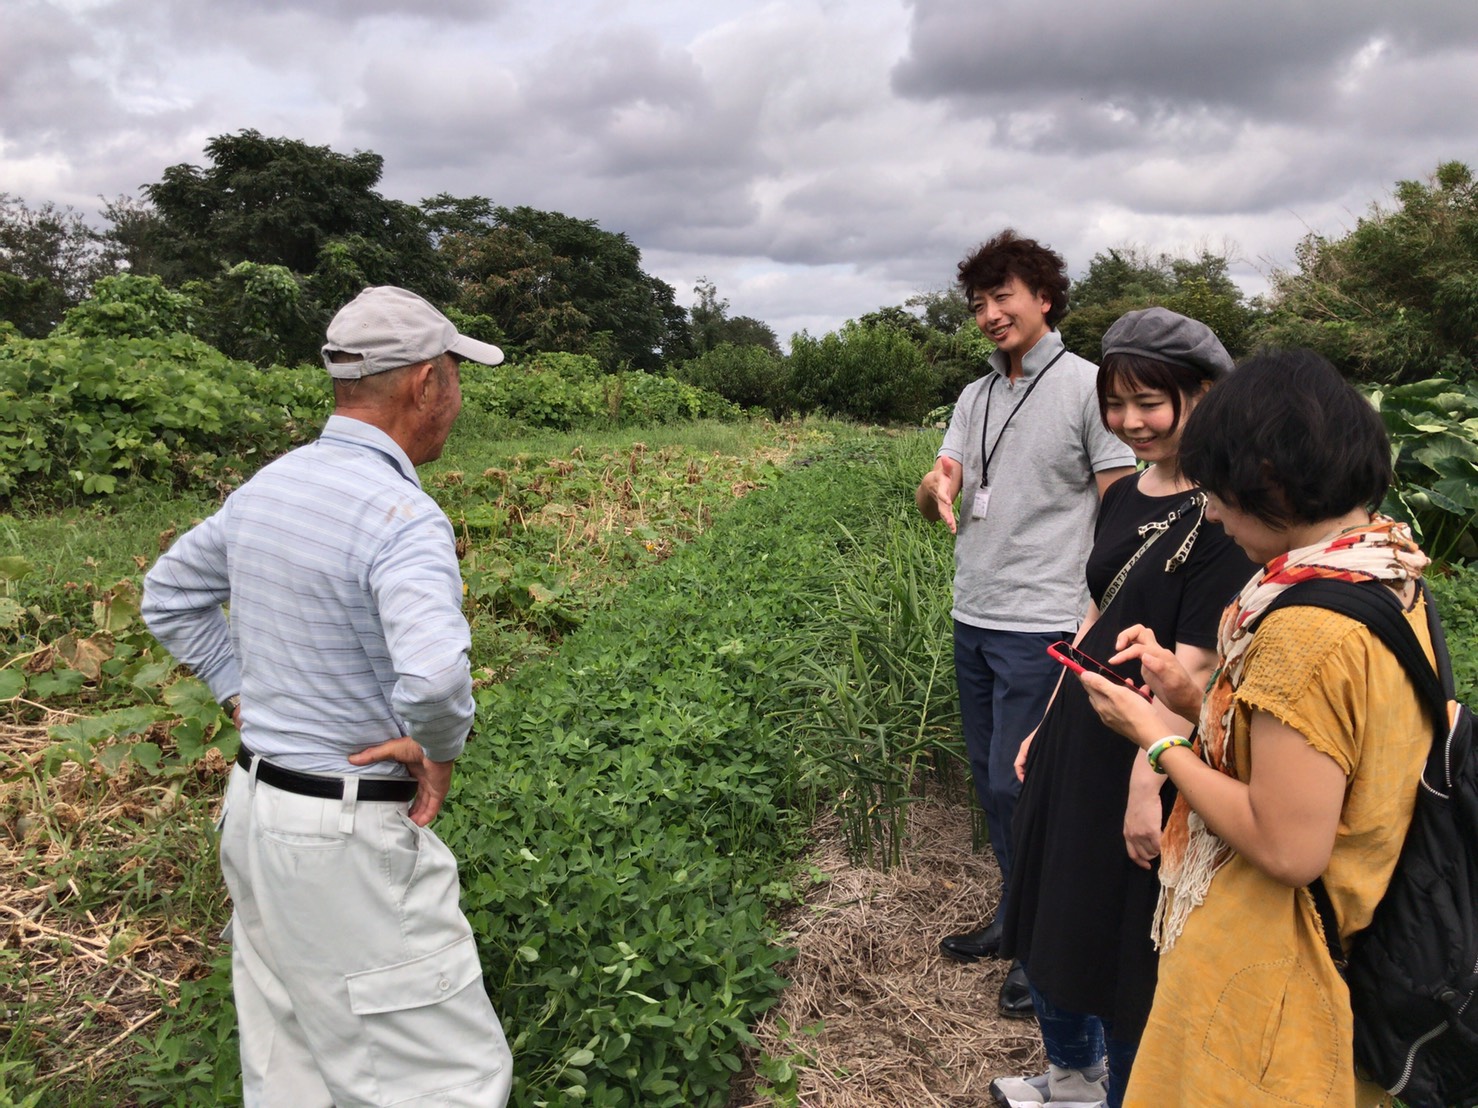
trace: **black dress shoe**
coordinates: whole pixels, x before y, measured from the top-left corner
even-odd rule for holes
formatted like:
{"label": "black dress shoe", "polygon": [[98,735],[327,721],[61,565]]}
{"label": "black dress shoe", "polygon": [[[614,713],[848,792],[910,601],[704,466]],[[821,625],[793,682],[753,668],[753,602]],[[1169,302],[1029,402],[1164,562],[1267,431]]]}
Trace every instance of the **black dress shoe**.
{"label": "black dress shoe", "polygon": [[1027,976],[1020,962],[1014,962],[1002,986],[999,996],[999,1008],[1002,1015],[1009,1018],[1026,1019],[1034,1017],[1035,1011]]}
{"label": "black dress shoe", "polygon": [[946,956],[959,961],[973,962],[981,958],[998,956],[1002,934],[1002,925],[998,917],[986,926],[976,931],[948,936],[941,940],[940,945],[941,952]]}

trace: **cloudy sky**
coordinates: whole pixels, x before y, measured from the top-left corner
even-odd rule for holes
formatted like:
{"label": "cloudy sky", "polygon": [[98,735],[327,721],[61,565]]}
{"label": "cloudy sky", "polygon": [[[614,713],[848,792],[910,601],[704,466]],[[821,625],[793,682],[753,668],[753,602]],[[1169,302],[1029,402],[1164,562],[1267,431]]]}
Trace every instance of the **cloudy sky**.
{"label": "cloudy sky", "polygon": [[1095,252],[1126,243],[1175,254],[1206,247],[1233,255],[1237,280],[1254,293],[1308,231],[1339,235],[1400,179],[1427,176],[1441,160],[1478,161],[1478,2],[1468,0],[710,0],[0,0],[0,192],[96,211],[99,196],[135,195],[173,163],[203,164],[207,138],[248,128],[349,152],[372,149],[386,160],[381,192],[412,203],[441,192],[563,212],[627,234],[642,250],[644,268],[670,282],[685,305],[699,275],[713,279],[734,313],[763,318],[781,335],[832,330],[851,317],[949,283],[964,251],[1008,224],[1054,245],[1080,274]]}

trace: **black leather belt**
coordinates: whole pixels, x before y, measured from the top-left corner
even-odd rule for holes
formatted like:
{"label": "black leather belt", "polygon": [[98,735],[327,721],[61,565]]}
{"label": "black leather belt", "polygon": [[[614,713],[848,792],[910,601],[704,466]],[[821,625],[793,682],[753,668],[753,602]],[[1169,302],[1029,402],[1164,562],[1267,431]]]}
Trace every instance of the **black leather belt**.
{"label": "black leather belt", "polygon": [[[300,795],[326,799],[342,799],[344,784],[343,778],[305,774],[275,765],[242,746],[237,759],[239,765],[249,773],[254,762],[259,762],[255,779],[279,789]],[[408,779],[359,776],[357,801],[387,801],[406,802],[413,798],[417,790],[417,782]]]}

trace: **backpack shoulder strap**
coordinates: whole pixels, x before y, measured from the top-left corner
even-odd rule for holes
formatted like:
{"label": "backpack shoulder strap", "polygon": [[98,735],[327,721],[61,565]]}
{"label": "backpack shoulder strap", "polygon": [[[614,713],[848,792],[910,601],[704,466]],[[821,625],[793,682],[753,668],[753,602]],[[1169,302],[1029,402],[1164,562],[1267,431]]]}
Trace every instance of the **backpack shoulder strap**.
{"label": "backpack shoulder strap", "polygon": [[1438,663],[1436,669],[1428,660],[1415,633],[1403,615],[1400,602],[1390,589],[1378,583],[1365,584],[1326,578],[1317,578],[1290,586],[1281,593],[1259,617],[1258,623],[1271,611],[1290,606],[1312,606],[1334,611],[1361,622],[1387,646],[1406,670],[1433,716],[1434,735],[1439,743],[1446,733],[1448,720],[1447,703],[1451,699],[1452,679],[1450,661],[1440,623],[1429,591],[1424,580],[1420,585],[1427,609],[1428,625]]}
{"label": "backpack shoulder strap", "polygon": [[[1447,733],[1448,716],[1447,705],[1452,696],[1453,679],[1445,635],[1426,581],[1420,582],[1437,667],[1430,664],[1393,591],[1378,583],[1364,584],[1328,578],[1316,578],[1287,587],[1253,623],[1253,629],[1267,614],[1282,607],[1309,606],[1331,610],[1363,623],[1391,650],[1411,678],[1433,718],[1434,750],[1440,747]],[[1339,933],[1335,908],[1320,876],[1307,885],[1313,897],[1328,949],[1338,971],[1344,976],[1347,961]]]}

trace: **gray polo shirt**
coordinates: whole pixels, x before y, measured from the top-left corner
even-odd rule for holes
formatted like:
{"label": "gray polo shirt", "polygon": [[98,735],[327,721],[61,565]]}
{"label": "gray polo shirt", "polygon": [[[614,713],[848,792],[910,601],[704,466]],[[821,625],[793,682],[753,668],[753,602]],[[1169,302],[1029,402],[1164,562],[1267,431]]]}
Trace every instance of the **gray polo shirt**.
{"label": "gray polo shirt", "polygon": [[[1049,331],[1023,358],[1023,376],[1013,383],[1007,379],[1008,359],[1000,350],[991,356],[992,371],[964,388],[939,453],[963,465],[963,486],[957,508],[953,617],[961,622],[986,629],[1031,632],[1076,629],[1089,604],[1085,573],[1099,501],[1094,473],[1135,464],[1133,452],[1101,424],[1096,395],[1096,365],[1065,351],[1059,332]],[[986,453],[990,453],[988,510],[984,519],[971,518]],[[1018,410],[1017,405],[1040,376],[1039,382]]]}

